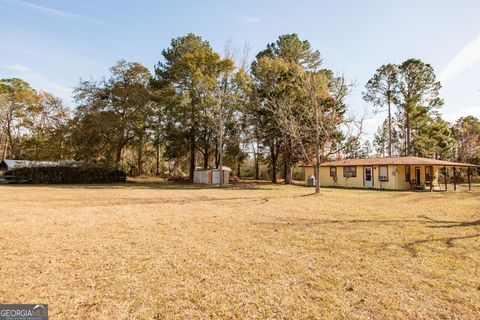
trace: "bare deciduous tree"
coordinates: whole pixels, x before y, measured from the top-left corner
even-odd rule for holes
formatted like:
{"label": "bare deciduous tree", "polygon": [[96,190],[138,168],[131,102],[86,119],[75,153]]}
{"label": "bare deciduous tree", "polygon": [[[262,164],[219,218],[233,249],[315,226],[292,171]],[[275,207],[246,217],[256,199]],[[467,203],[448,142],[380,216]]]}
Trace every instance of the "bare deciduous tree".
{"label": "bare deciduous tree", "polygon": [[321,70],[313,72],[305,72],[298,78],[297,94],[287,96],[273,104],[270,110],[275,114],[280,130],[291,137],[293,143],[301,150],[304,160],[315,165],[315,182],[316,186],[315,193],[320,193],[320,166],[323,160],[344,149],[350,140],[358,138],[361,133],[365,114],[360,118],[345,116],[346,108],[344,99],[350,91],[351,85],[347,84],[344,77],[334,77],[330,71]]}

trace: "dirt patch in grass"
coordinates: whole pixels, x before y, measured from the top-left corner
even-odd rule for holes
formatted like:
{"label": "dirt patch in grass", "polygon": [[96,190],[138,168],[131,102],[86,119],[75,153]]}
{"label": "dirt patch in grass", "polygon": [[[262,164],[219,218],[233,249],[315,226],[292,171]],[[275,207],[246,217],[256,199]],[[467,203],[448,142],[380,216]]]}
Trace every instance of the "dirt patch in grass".
{"label": "dirt patch in grass", "polygon": [[120,185],[52,186],[0,186],[0,303],[48,303],[51,319],[183,319],[187,318],[250,319],[254,318],[291,319],[316,319],[331,318],[366,319],[418,318],[473,319],[480,315],[480,189],[476,185],[472,192],[424,193],[323,189],[320,196],[307,196],[313,190],[302,187],[261,184],[244,184],[222,189],[164,183],[143,182]]}

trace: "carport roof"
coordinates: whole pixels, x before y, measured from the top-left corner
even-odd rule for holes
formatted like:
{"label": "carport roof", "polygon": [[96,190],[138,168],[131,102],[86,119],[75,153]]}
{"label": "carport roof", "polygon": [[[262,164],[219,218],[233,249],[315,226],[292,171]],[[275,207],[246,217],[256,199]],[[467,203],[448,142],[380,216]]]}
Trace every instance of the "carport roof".
{"label": "carport roof", "polygon": [[[404,157],[380,157],[374,158],[352,159],[344,159],[335,161],[327,162],[322,163],[321,166],[357,166],[380,165],[413,165],[434,166],[457,167],[479,167],[478,165],[440,160],[409,156]],[[313,165],[304,165],[300,167],[313,167]]]}

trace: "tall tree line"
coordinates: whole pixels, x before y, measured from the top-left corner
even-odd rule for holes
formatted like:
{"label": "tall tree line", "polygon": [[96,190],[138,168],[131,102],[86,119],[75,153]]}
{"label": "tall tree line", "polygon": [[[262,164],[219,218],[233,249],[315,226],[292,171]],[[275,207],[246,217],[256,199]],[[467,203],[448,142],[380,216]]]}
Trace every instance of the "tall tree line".
{"label": "tall tree line", "polygon": [[248,62],[247,50],[240,50],[228,43],[222,53],[216,52],[208,42],[193,33],[172,40],[162,52],[152,73],[140,63],[121,60],[111,67],[108,75],[100,80],[80,81],[74,91],[75,109],[70,109],[59,99],[49,93],[37,91],[22,79],[0,79],[0,150],[2,158],[45,160],[73,159],[99,163],[124,170],[131,175],[155,175],[192,178],[194,168],[231,166],[237,176],[248,175],[253,179],[267,178],[275,182],[281,177],[286,184],[294,179],[294,167],[300,163],[316,164],[317,182],[320,163],[333,158],[365,157],[375,153],[380,156],[412,155],[480,163],[480,122],[475,117],[464,117],[452,125],[442,119],[438,109],[444,104],[440,96],[441,84],[437,81],[432,67],[418,59],[410,59],[400,64],[387,64],[379,68],[367,84],[362,97],[379,112],[386,111],[386,117],[379,127],[371,144],[361,139],[362,121],[348,116],[345,99],[352,87],[344,77],[324,68],[320,53],[295,34],[283,35],[255,55],[252,61]]}
{"label": "tall tree line", "polygon": [[387,64],[380,67],[366,85],[363,95],[364,100],[372,104],[378,112],[387,109],[387,115],[385,120],[379,127],[374,137],[373,142],[377,155],[384,156],[416,156],[440,159],[454,159],[455,141],[451,125],[441,118],[439,109],[444,103],[440,96],[441,83],[437,81],[433,68],[419,59],[409,59],[400,64]]}
{"label": "tall tree line", "polygon": [[20,79],[15,78],[11,79],[0,79],[0,145],[2,158],[29,159],[46,159],[59,160],[71,158],[70,149],[66,142],[70,134],[70,112],[60,99],[49,93],[36,91],[26,82]]}

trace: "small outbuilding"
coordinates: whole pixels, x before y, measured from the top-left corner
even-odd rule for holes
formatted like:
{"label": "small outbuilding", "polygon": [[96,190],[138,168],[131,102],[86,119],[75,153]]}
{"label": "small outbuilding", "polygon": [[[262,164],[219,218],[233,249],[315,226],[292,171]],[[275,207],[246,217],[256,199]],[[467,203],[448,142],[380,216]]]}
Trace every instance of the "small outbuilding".
{"label": "small outbuilding", "polygon": [[211,169],[196,169],[194,172],[194,184],[204,184],[219,185],[220,181],[221,171],[223,171],[223,184],[229,184],[229,178],[231,170],[229,167],[223,166],[222,169],[217,168]]}

